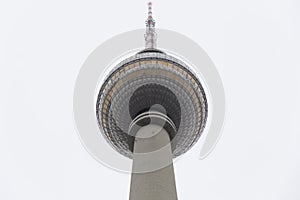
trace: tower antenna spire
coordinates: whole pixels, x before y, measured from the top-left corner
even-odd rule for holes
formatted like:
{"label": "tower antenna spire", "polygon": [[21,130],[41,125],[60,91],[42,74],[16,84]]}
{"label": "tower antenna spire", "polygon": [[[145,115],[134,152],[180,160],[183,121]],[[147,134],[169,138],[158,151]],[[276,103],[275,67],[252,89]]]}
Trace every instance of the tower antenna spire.
{"label": "tower antenna spire", "polygon": [[146,26],[145,41],[145,45],[146,49],[155,49],[156,47],[157,35],[155,31],[155,20],[153,19],[152,12],[152,2],[149,2],[148,5],[148,17],[146,21]]}

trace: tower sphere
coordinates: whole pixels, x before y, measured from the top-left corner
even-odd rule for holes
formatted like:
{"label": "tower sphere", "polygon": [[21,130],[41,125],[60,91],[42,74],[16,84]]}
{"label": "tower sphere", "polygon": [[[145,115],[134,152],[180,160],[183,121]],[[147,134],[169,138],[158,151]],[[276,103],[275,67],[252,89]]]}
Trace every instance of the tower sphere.
{"label": "tower sphere", "polygon": [[[182,61],[157,49],[151,48],[146,49],[124,60],[115,66],[109,71],[100,88],[97,99],[96,108],[96,113],[99,127],[101,132],[114,149],[126,157],[132,158],[134,135],[131,131],[132,125],[143,116],[148,115],[150,120],[155,121],[155,116],[158,119],[162,117],[165,119],[164,125],[168,126],[172,149],[173,157],[176,157],[186,152],[196,143],[204,129],[207,120],[208,108],[206,95],[198,75],[192,71],[190,67]],[[146,120],[143,125],[151,122]]]}

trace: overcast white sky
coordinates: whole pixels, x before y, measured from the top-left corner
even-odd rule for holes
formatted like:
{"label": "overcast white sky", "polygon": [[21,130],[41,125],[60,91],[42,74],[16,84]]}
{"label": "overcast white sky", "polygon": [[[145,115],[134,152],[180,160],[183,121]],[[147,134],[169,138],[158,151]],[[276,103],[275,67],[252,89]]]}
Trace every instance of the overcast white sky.
{"label": "overcast white sky", "polygon": [[[198,160],[200,145],[196,146],[175,164],[175,169],[179,199],[232,200],[300,200],[300,130],[299,126],[300,112],[300,62],[299,58],[300,46],[300,2],[295,0],[226,0],[197,1],[157,0],[153,2],[153,13],[159,28],[174,30],[189,37],[202,46],[213,60],[222,78],[225,89],[227,104],[226,120],[222,137],[214,151],[204,160]],[[146,1],[137,0],[123,1],[112,0],[108,1],[95,0],[75,1],[1,0],[0,5],[0,179],[0,199],[11,200],[35,200],[128,199],[130,176],[109,169],[96,162],[83,148],[76,133],[73,120],[72,101],[75,80],[83,62],[96,47],[114,35],[138,28],[143,28],[147,10]]]}

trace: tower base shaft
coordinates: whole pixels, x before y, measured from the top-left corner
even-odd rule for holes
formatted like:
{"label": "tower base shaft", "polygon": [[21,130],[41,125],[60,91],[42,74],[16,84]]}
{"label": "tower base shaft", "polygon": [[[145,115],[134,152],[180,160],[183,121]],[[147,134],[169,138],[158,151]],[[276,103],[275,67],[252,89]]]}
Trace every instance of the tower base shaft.
{"label": "tower base shaft", "polygon": [[129,200],[177,200],[177,195],[174,172],[171,147],[169,134],[166,130],[159,126],[151,124],[140,128],[136,135],[136,138],[134,143],[133,162],[131,180],[130,195]]}

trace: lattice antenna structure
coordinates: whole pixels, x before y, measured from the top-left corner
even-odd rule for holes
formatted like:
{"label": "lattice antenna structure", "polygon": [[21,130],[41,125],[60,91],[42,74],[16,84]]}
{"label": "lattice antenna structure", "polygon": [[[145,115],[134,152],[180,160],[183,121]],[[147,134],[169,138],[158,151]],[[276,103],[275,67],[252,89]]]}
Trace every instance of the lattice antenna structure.
{"label": "lattice antenna structure", "polygon": [[156,47],[157,39],[157,35],[155,31],[155,20],[153,19],[152,12],[152,4],[150,1],[148,4],[148,17],[145,23],[146,23],[145,43],[146,50],[147,49],[155,49]]}

